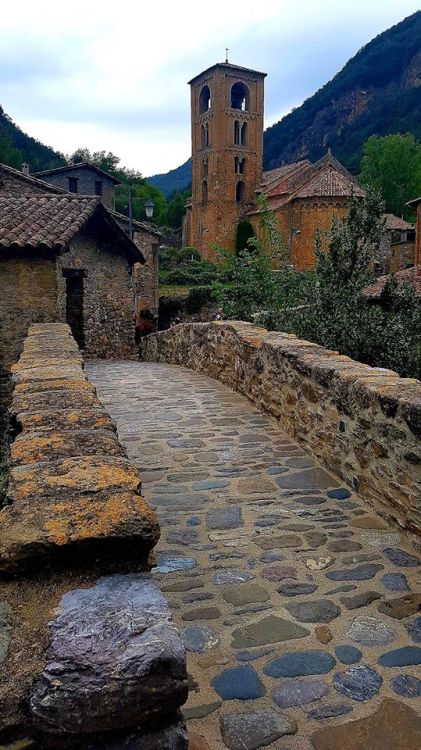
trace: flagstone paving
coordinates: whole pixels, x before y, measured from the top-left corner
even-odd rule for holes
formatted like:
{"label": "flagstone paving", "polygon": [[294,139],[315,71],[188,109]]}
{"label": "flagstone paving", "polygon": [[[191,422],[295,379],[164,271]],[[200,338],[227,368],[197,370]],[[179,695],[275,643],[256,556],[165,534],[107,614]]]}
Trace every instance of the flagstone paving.
{"label": "flagstone paving", "polygon": [[120,438],[141,474],[144,495],[157,511],[162,531],[153,575],[167,596],[187,650],[191,694],[184,710],[194,748],[217,750],[255,750],[265,746],[278,750],[342,750],[360,747],[358,737],[364,737],[364,749],[419,750],[421,746],[421,722],[415,711],[420,695],[421,616],[420,554],[416,544],[387,523],[338,479],[328,474],[282,430],[282,424],[256,410],[246,399],[219,383],[181,367],[149,363],[99,361],[87,363],[87,373],[117,425]]}

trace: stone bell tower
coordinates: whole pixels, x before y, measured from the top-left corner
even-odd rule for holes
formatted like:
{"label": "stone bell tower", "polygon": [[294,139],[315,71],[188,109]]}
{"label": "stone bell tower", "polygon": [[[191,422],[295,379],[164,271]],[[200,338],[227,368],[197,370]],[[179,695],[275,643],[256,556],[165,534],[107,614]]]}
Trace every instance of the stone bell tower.
{"label": "stone bell tower", "polygon": [[212,260],[216,257],[212,247],[213,242],[229,250],[234,250],[238,222],[243,218],[254,201],[255,191],[261,181],[262,167],[264,92],[264,73],[226,63],[215,64],[189,81],[191,88],[192,173],[192,198],[187,210],[185,229],[185,243],[195,247],[205,259]]}

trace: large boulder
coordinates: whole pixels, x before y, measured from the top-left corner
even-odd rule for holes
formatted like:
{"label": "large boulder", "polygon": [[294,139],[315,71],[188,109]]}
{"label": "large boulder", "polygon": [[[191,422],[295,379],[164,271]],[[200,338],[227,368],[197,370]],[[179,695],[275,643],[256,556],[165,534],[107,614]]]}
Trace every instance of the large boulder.
{"label": "large boulder", "polygon": [[30,708],[36,728],[47,733],[75,735],[134,728],[143,732],[156,721],[165,726],[165,719],[176,715],[179,708],[187,699],[188,689],[184,648],[164,597],[147,574],[111,575],[101,579],[92,588],[72,590],[64,595],[50,625],[50,642],[46,655],[46,664],[41,676],[34,682],[30,697]]}

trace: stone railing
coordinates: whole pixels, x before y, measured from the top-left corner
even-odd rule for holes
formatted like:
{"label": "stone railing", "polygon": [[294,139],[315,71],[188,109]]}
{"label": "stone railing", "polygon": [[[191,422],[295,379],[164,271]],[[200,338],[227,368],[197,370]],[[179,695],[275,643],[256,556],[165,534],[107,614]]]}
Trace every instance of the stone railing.
{"label": "stone railing", "polygon": [[185,324],[143,338],[140,353],[141,359],[182,365],[207,374],[245,395],[260,408],[280,420],[283,429],[304,445],[329,471],[333,472],[376,506],[383,514],[416,533],[421,534],[421,381],[401,378],[394,372],[365,365],[288,334],[268,331],[243,322],[220,322]]}
{"label": "stone railing", "polygon": [[149,556],[160,535],[156,516],[141,495],[139,476],[118,440],[115,425],[99,401],[94,388],[84,374],[81,356],[66,324],[41,324],[30,327],[19,362],[13,368],[12,423],[16,436],[10,451],[11,466],[6,505],[0,512],[0,745],[4,737],[42,735],[41,747],[100,748],[120,746],[169,747],[185,750],[188,739],[178,710],[187,697],[185,651],[166,602],[149,573]]}

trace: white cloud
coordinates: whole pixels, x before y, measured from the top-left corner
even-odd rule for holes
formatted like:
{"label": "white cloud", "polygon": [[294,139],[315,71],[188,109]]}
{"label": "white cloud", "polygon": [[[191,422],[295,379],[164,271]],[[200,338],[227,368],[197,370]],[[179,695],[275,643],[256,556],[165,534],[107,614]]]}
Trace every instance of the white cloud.
{"label": "white cloud", "polygon": [[53,0],[21,0],[18,7],[8,4],[3,9],[0,33],[0,78],[3,108],[30,134],[61,151],[68,152],[85,145],[94,150],[109,149],[121,156],[123,163],[149,174],[175,167],[189,155],[190,138],[188,78],[223,58],[225,46],[230,46],[230,61],[268,71],[266,102],[267,122],[274,122],[291,107],[299,103],[334,74],[359,47],[373,36],[417,9],[417,3],[410,0],[355,0],[352,4],[335,0],[305,0],[292,4],[286,0],[267,0],[256,7],[256,0],[213,0],[204,4],[191,0],[151,2],[103,0],[74,0],[71,4]]}

